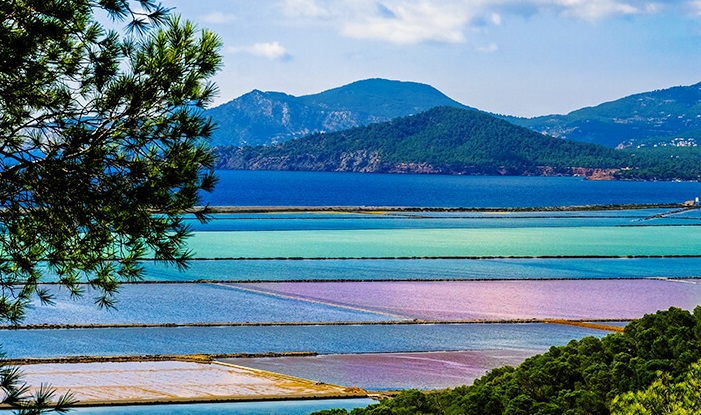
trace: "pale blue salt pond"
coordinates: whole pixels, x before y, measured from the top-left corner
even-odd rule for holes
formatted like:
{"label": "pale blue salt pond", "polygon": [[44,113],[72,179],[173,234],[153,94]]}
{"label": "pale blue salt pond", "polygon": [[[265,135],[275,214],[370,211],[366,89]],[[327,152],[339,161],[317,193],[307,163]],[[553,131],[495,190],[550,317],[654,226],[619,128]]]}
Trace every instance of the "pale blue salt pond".
{"label": "pale blue salt pond", "polygon": [[[364,407],[374,402],[369,399],[329,399],[324,400],[287,401],[277,402],[246,402],[232,403],[196,404],[148,405],[99,407],[85,408],[76,408],[71,410],[70,414],[90,415],[191,415],[305,415],[315,411],[336,408],[344,408],[348,410],[358,407]],[[11,413],[8,411],[0,411],[0,414]]]}
{"label": "pale blue salt pond", "polygon": [[[65,290],[55,289],[55,305],[43,306],[35,302],[33,309],[28,310],[24,324],[166,324],[248,322],[309,322],[364,321],[392,320],[396,318],[383,313],[369,312],[337,305],[306,301],[244,290],[232,287],[213,284],[141,284],[137,285],[123,285],[120,289],[116,310],[98,309],[89,291],[81,299],[71,299]],[[15,333],[4,331],[10,335]]]}
{"label": "pale blue salt pond", "polygon": [[257,326],[179,327],[71,329],[0,330],[0,342],[8,358],[74,356],[109,356],[151,354],[197,354],[296,352],[314,352],[322,354],[379,353],[510,349],[531,351],[535,354],[546,350],[553,345],[564,345],[571,340],[591,336],[602,337],[607,332],[571,326],[540,323],[526,323],[518,324],[502,323],[498,324],[417,324],[403,325]]}

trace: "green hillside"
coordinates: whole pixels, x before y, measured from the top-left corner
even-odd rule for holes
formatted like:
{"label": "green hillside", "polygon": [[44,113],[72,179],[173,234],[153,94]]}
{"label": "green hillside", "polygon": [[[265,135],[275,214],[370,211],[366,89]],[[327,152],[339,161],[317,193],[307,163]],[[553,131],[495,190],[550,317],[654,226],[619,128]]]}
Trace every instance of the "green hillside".
{"label": "green hillside", "polygon": [[530,118],[503,117],[512,123],[557,137],[578,141],[600,144],[613,148],[619,146],[636,146],[655,138],[661,142],[669,142],[673,139],[694,137],[701,128],[701,83],[693,85],[676,87],[637,94],[595,106],[580,109],[565,115],[552,115]]}
{"label": "green hillside", "polygon": [[416,115],[333,133],[318,133],[274,146],[243,147],[218,147],[218,168],[232,169],[326,171],[435,173],[446,174],[525,175],[582,175],[597,178],[660,179],[698,179],[701,175],[700,154],[693,149],[640,149],[621,151],[600,146],[549,137],[515,125],[481,112],[449,107],[438,107]]}

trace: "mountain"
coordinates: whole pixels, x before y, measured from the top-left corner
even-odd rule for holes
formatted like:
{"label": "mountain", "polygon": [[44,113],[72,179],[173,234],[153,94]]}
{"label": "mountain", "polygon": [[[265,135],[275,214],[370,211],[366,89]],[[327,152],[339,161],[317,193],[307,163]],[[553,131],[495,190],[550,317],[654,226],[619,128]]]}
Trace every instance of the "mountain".
{"label": "mountain", "polygon": [[218,149],[219,168],[240,169],[330,171],[466,174],[552,175],[590,174],[595,173],[609,175],[628,164],[627,156],[618,151],[601,146],[558,139],[540,134],[479,111],[449,107],[437,107],[419,114],[333,133],[318,133],[274,146],[263,146],[238,148],[230,147]]}
{"label": "mountain", "polygon": [[701,83],[689,86],[681,86],[633,95],[592,107],[583,108],[564,115],[551,115],[532,118],[502,117],[510,122],[552,136],[577,141],[600,144],[612,148],[618,147],[663,146],[695,146],[701,136]]}
{"label": "mountain", "polygon": [[318,132],[332,132],[418,113],[437,106],[467,107],[451,99],[433,87],[420,83],[395,81],[383,79],[369,79],[356,82],[316,94],[297,97],[279,92],[264,92],[256,90],[206,112],[218,123],[218,128],[213,135],[212,142],[213,146],[232,145],[256,145],[280,143],[295,138]]}

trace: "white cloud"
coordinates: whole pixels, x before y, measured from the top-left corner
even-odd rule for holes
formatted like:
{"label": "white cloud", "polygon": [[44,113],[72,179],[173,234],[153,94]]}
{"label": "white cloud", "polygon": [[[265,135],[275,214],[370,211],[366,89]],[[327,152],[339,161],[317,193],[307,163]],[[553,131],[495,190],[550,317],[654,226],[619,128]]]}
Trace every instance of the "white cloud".
{"label": "white cloud", "polygon": [[701,0],[696,0],[694,1],[690,1],[689,4],[690,7],[697,16],[701,16]]}
{"label": "white cloud", "polygon": [[325,5],[320,4],[315,0],[284,0],[284,9],[287,14],[294,17],[315,18],[326,18],[331,16],[332,14]]}
{"label": "white cloud", "polygon": [[205,23],[210,24],[225,24],[230,23],[236,20],[236,16],[232,14],[228,14],[218,11],[213,11],[201,16],[200,20]]}
{"label": "white cloud", "polygon": [[409,44],[429,41],[449,43],[460,43],[466,41],[466,33],[482,25],[504,26],[506,16],[519,16],[528,17],[539,14],[554,14],[568,18],[591,21],[620,16],[658,13],[667,8],[691,7],[696,13],[701,14],[701,0],[669,0],[664,2],[647,0],[282,0],[287,17],[323,20],[338,30],[341,35],[352,38],[378,40],[401,44]]}
{"label": "white cloud", "polygon": [[398,2],[382,4],[377,13],[357,20],[345,23],[341,30],[342,34],[353,38],[368,39],[381,39],[400,44],[406,44],[427,41],[436,41],[450,43],[459,43],[465,40],[463,30],[469,18],[469,14],[463,9],[454,7],[450,2],[445,5],[438,2],[424,1],[416,2]]}
{"label": "white cloud", "polygon": [[490,44],[482,47],[478,47],[477,50],[478,51],[482,53],[494,53],[498,51],[499,49],[498,45],[496,43],[492,43]]}
{"label": "white cloud", "polygon": [[227,48],[228,53],[244,53],[259,57],[263,57],[272,60],[288,60],[292,58],[291,54],[278,42],[274,41],[275,42],[269,42],[257,43],[247,46],[236,46]]}
{"label": "white cloud", "polygon": [[555,5],[561,8],[563,14],[589,20],[596,20],[610,16],[619,14],[626,15],[638,14],[643,13],[646,8],[644,4],[638,7],[628,3],[615,0],[558,0]]}

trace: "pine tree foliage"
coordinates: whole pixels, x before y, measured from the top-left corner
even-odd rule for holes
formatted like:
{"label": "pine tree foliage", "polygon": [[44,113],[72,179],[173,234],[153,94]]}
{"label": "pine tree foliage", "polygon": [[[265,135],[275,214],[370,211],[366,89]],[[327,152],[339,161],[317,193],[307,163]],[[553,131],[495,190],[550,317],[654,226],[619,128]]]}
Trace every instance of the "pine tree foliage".
{"label": "pine tree foliage", "polygon": [[[42,284],[49,274],[74,296],[84,295],[88,286],[98,306],[113,307],[119,283],[141,279],[143,270],[137,260],[149,258],[185,267],[190,254],[185,243],[190,231],[182,215],[197,206],[199,191],[211,191],[214,185],[213,158],[207,143],[215,124],[203,113],[217,91],[211,79],[221,66],[221,41],[216,35],[179,18],[155,0],[0,0],[0,205],[0,322],[19,323],[25,316],[25,310],[35,299],[51,304],[53,293]],[[0,364],[0,403],[10,404],[21,414],[42,414],[50,411],[65,412],[73,402],[71,395],[56,397],[53,389],[44,385],[35,390],[22,383],[20,370]],[[206,221],[206,208],[193,210],[198,219]]]}
{"label": "pine tree foliage", "polygon": [[[54,273],[73,295],[82,295],[81,282],[86,282],[99,293],[96,302],[102,306],[112,306],[119,281],[137,280],[142,272],[136,260],[147,255],[183,267],[188,256],[185,241],[188,231],[180,215],[197,204],[199,190],[211,190],[215,180],[211,168],[213,161],[205,140],[212,133],[213,123],[202,112],[217,90],[209,80],[220,66],[220,41],[211,31],[198,31],[192,23],[181,20],[152,0],[13,0],[0,3],[3,27],[0,33],[0,283],[0,320],[20,322],[33,295],[50,304],[52,294],[38,285],[46,272]],[[106,11],[114,20],[128,22],[124,33],[107,29],[97,21],[94,13]]]}

